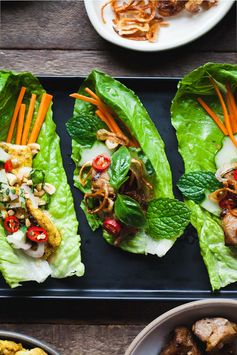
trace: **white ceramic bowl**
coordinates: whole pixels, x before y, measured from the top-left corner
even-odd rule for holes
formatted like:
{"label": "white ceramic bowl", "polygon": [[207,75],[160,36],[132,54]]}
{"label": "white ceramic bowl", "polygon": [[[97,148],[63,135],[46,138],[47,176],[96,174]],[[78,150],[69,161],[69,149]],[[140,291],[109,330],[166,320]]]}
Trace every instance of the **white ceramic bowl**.
{"label": "white ceramic bowl", "polygon": [[146,51],[150,52],[155,51],[161,51],[181,46],[196,39],[204,34],[216,25],[225,15],[228,12],[235,0],[219,0],[218,6],[213,7],[207,11],[203,10],[195,14],[191,14],[186,11],[183,11],[176,16],[166,18],[170,26],[161,28],[156,43],[151,43],[147,41],[136,41],[123,38],[118,35],[113,29],[112,20],[114,16],[110,6],[105,7],[105,14],[106,24],[103,23],[101,16],[101,6],[107,2],[107,0],[84,0],[87,13],[91,23],[100,36],[101,36],[108,41],[125,48],[140,51]]}
{"label": "white ceramic bowl", "polygon": [[0,339],[3,340],[8,340],[13,341],[17,343],[21,343],[26,349],[31,349],[37,347],[41,348],[43,350],[49,355],[60,355],[60,353],[49,345],[33,337],[23,334],[16,332],[7,331],[3,330],[0,330]]}
{"label": "white ceramic bowl", "polygon": [[214,299],[216,300],[204,300],[188,303],[177,307],[165,313],[157,318],[144,328],[137,336],[126,351],[125,355],[158,355],[161,350],[166,343],[168,337],[175,327],[184,325],[190,326],[196,321],[202,318],[212,316],[220,316],[231,320],[237,323],[237,300]]}

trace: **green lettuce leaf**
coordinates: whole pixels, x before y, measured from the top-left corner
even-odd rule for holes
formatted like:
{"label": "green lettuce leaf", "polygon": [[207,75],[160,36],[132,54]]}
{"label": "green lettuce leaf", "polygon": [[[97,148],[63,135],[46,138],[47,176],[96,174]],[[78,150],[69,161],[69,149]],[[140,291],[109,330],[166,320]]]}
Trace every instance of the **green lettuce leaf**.
{"label": "green lettuce leaf", "polygon": [[[27,281],[34,280],[41,283],[50,273],[52,277],[61,278],[73,275],[81,276],[84,272],[84,266],[81,262],[80,247],[80,238],[77,234],[78,224],[74,208],[71,192],[63,166],[60,148],[60,142],[55,130],[55,125],[52,119],[52,112],[50,108],[47,114],[46,118],[37,141],[42,148],[33,161],[33,168],[37,170],[43,170],[45,174],[45,181],[53,184],[56,188],[56,192],[50,199],[47,207],[53,221],[61,233],[62,241],[60,246],[53,257],[50,261],[50,265],[47,269],[48,262],[44,261],[35,260],[26,256],[22,252],[14,250],[7,242],[3,228],[0,228],[0,270],[7,282],[12,287],[16,287],[23,281]],[[25,86],[27,90],[24,98],[24,102],[28,108],[31,93],[35,93],[37,96],[33,121],[34,122],[39,106],[40,99],[44,91],[38,79],[29,73],[16,73],[5,71],[0,71],[0,120],[1,124],[0,137],[0,141],[5,141],[16,101],[21,87]]]}
{"label": "green lettuce leaf", "polygon": [[[228,64],[208,63],[185,76],[180,82],[178,86],[178,90],[171,107],[172,123],[176,130],[179,146],[179,151],[183,158],[185,166],[185,173],[200,171],[209,171],[214,173],[216,171],[215,156],[222,145],[223,138],[223,134],[213,121],[197,102],[197,97],[201,96],[220,117],[223,118],[221,107],[212,85],[209,80],[210,75],[218,82],[224,84],[229,81],[234,91],[237,86],[237,66]],[[224,244],[224,234],[218,219],[191,201],[187,201],[188,206],[192,209],[191,222],[197,228],[202,256],[207,267],[211,284],[214,291],[233,282],[237,281],[237,261],[236,248],[227,248]]]}
{"label": "green lettuce leaf", "polygon": [[[85,95],[84,87],[88,87],[95,92],[106,105],[110,108],[113,113],[114,117],[118,117],[129,129],[132,134],[139,142],[141,149],[129,149],[132,157],[139,157],[144,162],[147,173],[150,178],[154,187],[154,194],[156,199],[165,198],[173,199],[171,170],[165,153],[164,144],[161,138],[147,112],[137,96],[120,82],[105,74],[94,69],[86,80],[82,84],[78,92]],[[155,240],[150,237],[142,226],[138,233],[130,239],[122,241],[119,247],[124,250],[134,253],[151,254],[155,254],[162,257],[171,247],[180,234],[179,230],[170,240],[163,236]],[[89,190],[89,186],[81,186],[78,177],[81,158],[87,148],[74,139],[72,142],[72,157],[76,165],[74,176],[74,180],[75,184],[81,191],[86,192]],[[86,102],[76,99],[74,108],[73,117],[77,117],[81,115],[94,114],[95,110],[94,106]],[[114,240],[107,232],[103,231],[103,235],[107,242],[113,245]],[[126,178],[126,167],[121,175]],[[91,223],[87,213],[88,223]],[[117,171],[116,178],[119,176]],[[118,152],[112,155],[116,156]],[[121,180],[118,184],[120,187]]]}

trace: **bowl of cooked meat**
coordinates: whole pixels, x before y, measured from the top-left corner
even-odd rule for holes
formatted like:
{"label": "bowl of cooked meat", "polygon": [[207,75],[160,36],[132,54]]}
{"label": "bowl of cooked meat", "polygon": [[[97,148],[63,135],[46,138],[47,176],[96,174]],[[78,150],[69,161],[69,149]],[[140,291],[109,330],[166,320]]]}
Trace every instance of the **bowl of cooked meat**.
{"label": "bowl of cooked meat", "polygon": [[60,355],[60,353],[49,345],[37,339],[27,335],[15,332],[9,331],[0,330],[0,355]]}
{"label": "bowl of cooked meat", "polygon": [[237,300],[216,299],[214,300],[204,300],[192,302],[179,306],[165,313],[157,318],[144,328],[133,341],[124,355],[205,355],[237,355]]}

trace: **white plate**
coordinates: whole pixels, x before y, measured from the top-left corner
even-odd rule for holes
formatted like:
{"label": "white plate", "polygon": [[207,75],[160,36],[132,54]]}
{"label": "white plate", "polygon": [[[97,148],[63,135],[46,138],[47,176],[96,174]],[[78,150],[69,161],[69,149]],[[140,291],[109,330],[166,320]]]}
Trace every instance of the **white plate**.
{"label": "white plate", "polygon": [[105,13],[106,24],[103,23],[101,16],[101,6],[107,2],[107,0],[84,0],[85,5],[88,16],[93,26],[98,33],[100,35],[105,39],[119,46],[134,50],[143,51],[161,51],[181,46],[198,38],[215,26],[225,15],[231,7],[235,0],[219,0],[218,5],[208,10],[202,10],[195,14],[191,14],[186,11],[183,11],[176,16],[167,18],[164,19],[169,22],[169,27],[161,27],[158,37],[157,42],[153,43],[150,43],[146,41],[138,41],[130,40],[120,37],[113,29],[112,20],[114,16],[110,6],[109,5],[105,8],[104,15]]}
{"label": "white plate", "polygon": [[203,300],[191,302],[174,308],[155,319],[142,330],[133,341],[125,353],[125,355],[158,355],[167,342],[171,332],[178,326],[185,325],[190,327],[194,322],[205,317],[224,317],[237,323],[237,300],[219,299],[209,299],[207,300]]}

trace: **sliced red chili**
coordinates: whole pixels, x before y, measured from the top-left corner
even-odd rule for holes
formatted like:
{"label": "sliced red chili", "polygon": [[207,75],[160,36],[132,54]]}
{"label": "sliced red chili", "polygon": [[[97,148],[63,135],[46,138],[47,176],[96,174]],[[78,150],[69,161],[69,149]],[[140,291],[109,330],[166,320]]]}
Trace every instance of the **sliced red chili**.
{"label": "sliced red chili", "polygon": [[110,165],[111,161],[109,157],[103,154],[102,154],[100,155],[99,155],[95,158],[94,159],[92,163],[92,166],[96,171],[101,172],[107,169]]}
{"label": "sliced red chili", "polygon": [[38,243],[46,242],[48,239],[48,234],[46,230],[44,228],[36,226],[33,226],[27,229],[26,236],[31,240]]}
{"label": "sliced red chili", "polygon": [[121,229],[121,225],[118,221],[113,218],[106,218],[103,223],[103,228],[110,234],[116,236],[120,233]]}
{"label": "sliced red chili", "polygon": [[234,170],[233,175],[234,179],[237,180],[237,170]]}
{"label": "sliced red chili", "polygon": [[7,160],[4,165],[4,168],[7,173],[10,173],[13,169],[13,165],[11,160]]}
{"label": "sliced red chili", "polygon": [[18,231],[20,227],[20,223],[17,217],[13,216],[8,216],[4,221],[4,227],[6,231],[10,233],[14,233]]}
{"label": "sliced red chili", "polygon": [[219,206],[223,209],[232,209],[236,207],[236,202],[231,198],[226,198],[222,199],[219,203]]}

